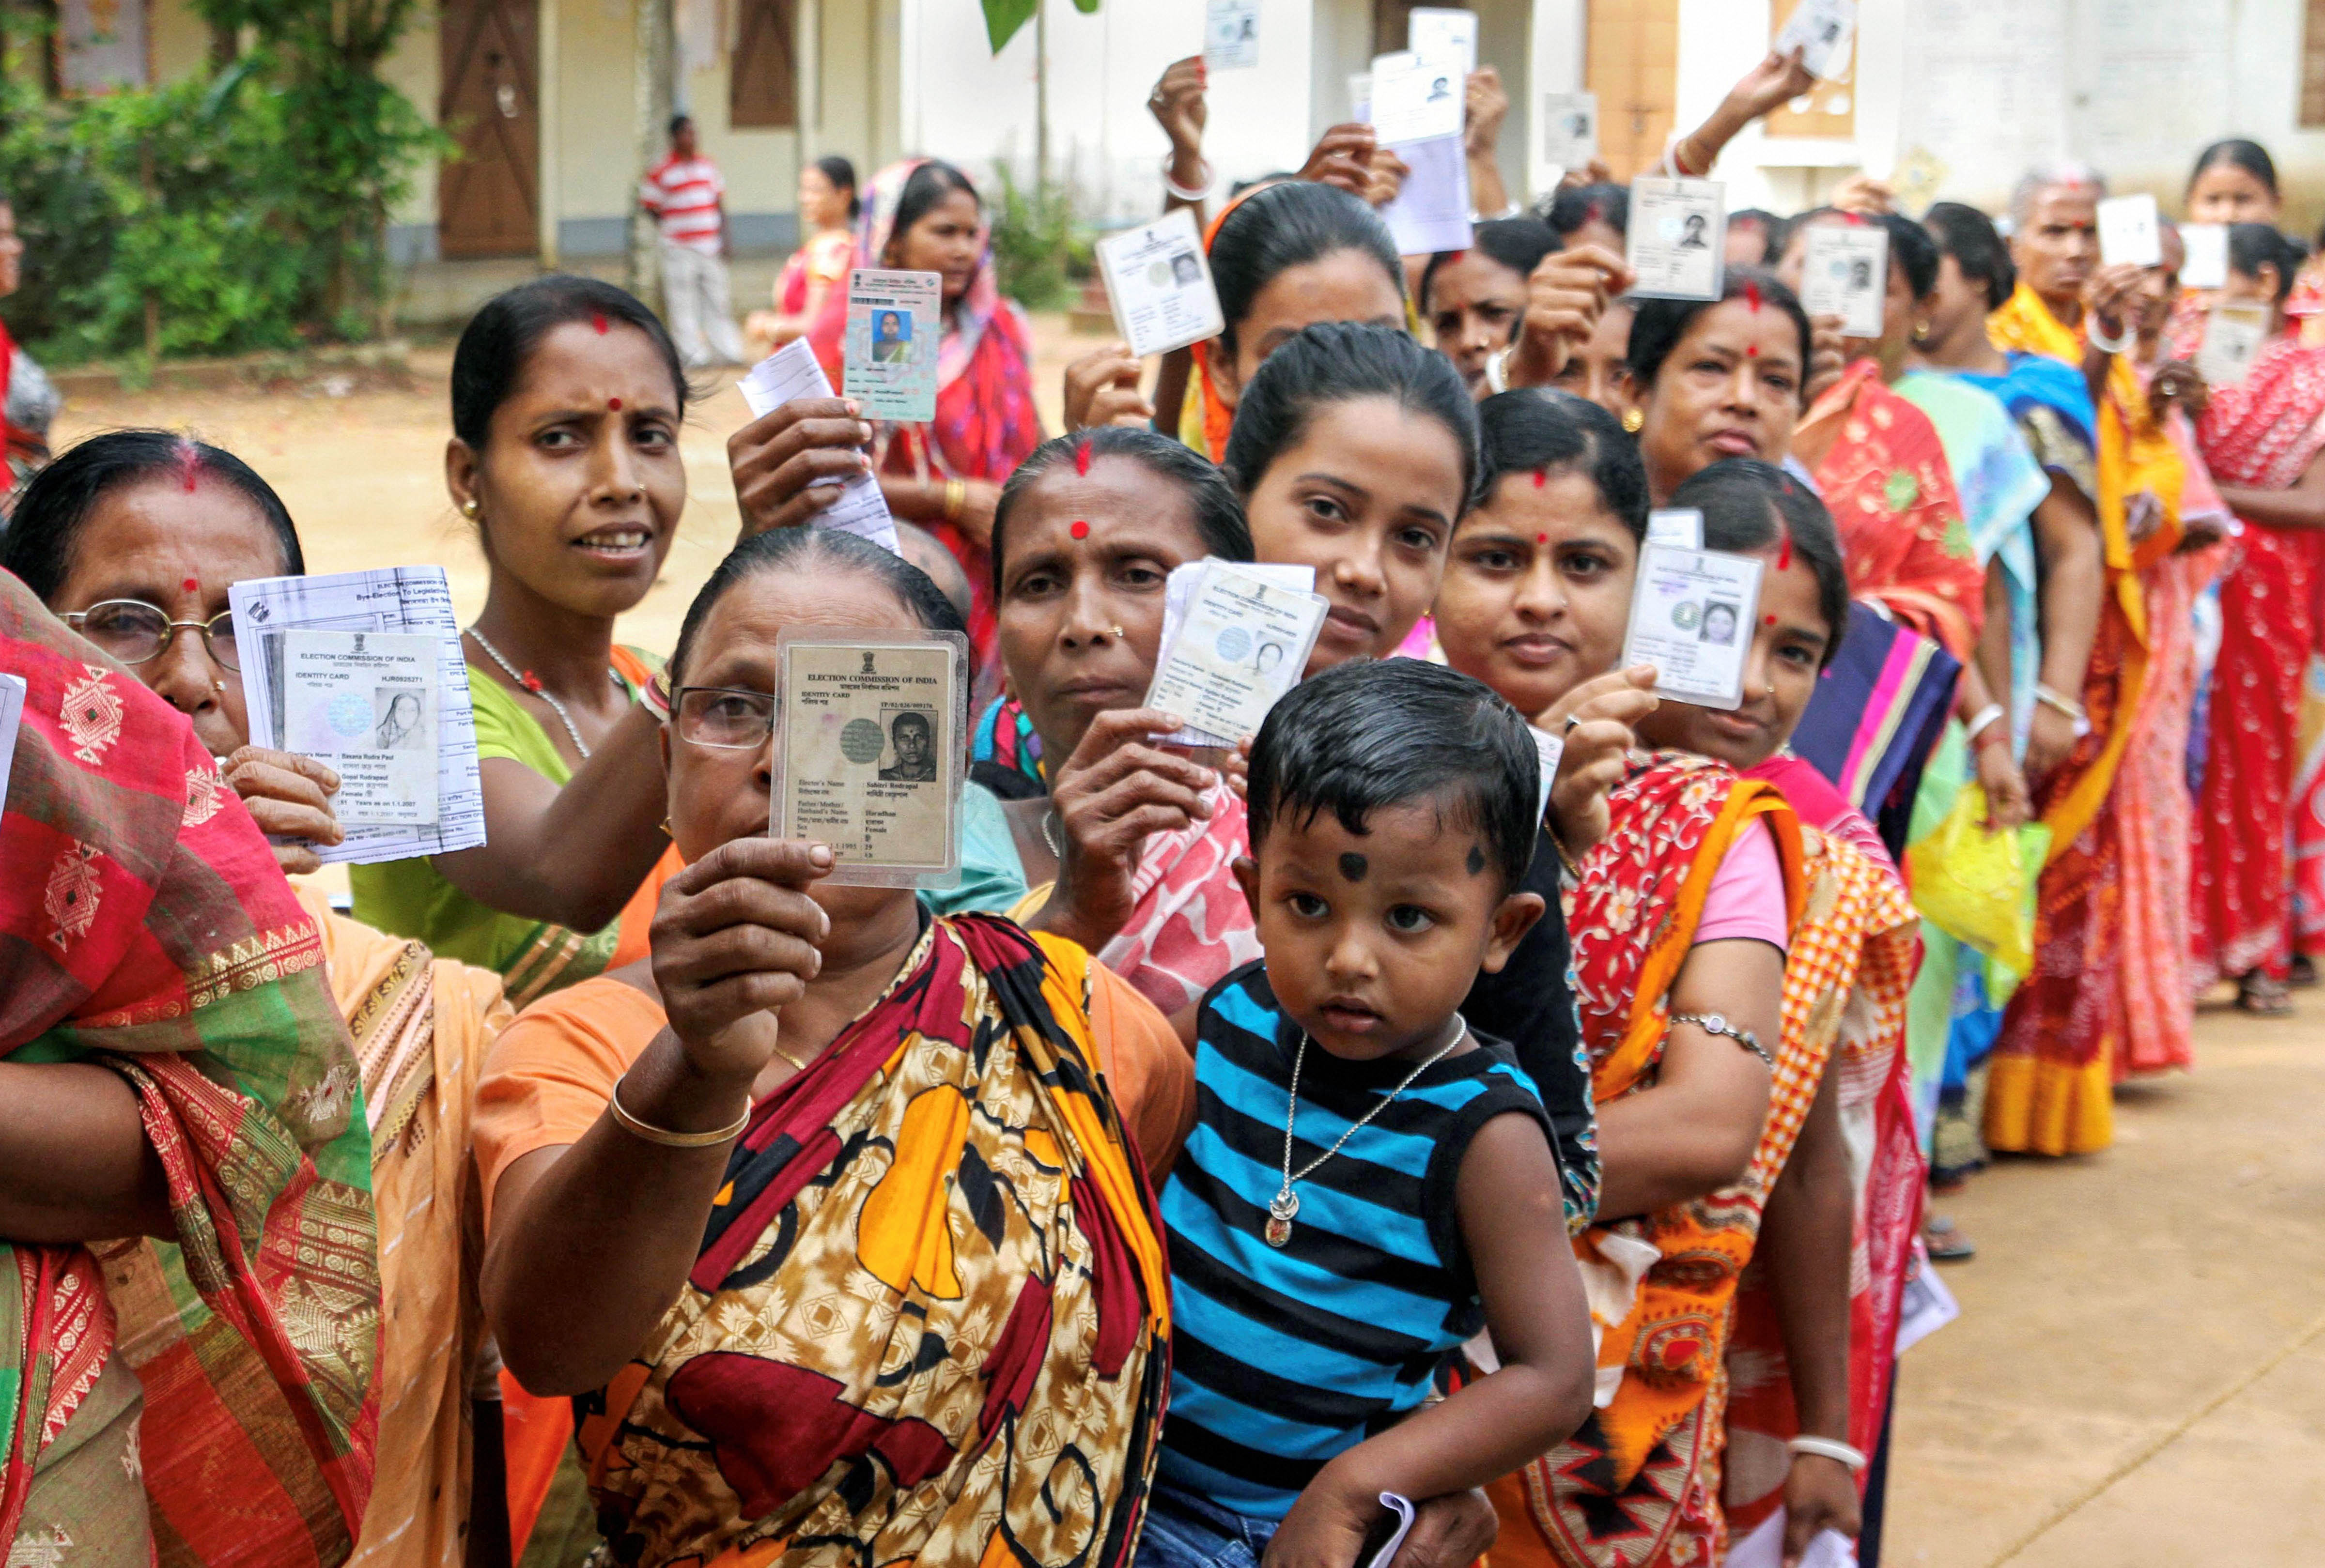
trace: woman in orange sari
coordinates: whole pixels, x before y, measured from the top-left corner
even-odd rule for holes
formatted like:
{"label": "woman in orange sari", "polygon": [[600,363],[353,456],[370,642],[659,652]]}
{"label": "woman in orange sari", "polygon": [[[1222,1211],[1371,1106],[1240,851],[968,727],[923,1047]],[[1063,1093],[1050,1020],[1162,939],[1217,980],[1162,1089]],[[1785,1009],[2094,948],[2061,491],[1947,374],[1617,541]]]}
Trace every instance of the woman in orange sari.
{"label": "woman in orange sari", "polygon": [[[1567,893],[1584,1047],[1590,1057],[1604,1173],[1597,1220],[1577,1241],[1598,1342],[1598,1407],[1573,1439],[1491,1490],[1504,1521],[1496,1562],[1616,1568],[1677,1561],[1716,1533],[1722,1349],[1737,1281],[1751,1253],[1755,1206],[1709,1207],[1710,1195],[1747,1177],[1769,1116],[1771,1078],[1788,1081],[1774,1047],[1783,1040],[1783,949],[1803,894],[1799,823],[1773,786],[1740,779],[1724,764],[1683,753],[1632,752],[1608,799],[1608,832],[1570,868]],[[1482,503],[1462,519],[1437,606],[1448,664],[1488,684],[1524,712],[1545,714],[1618,659],[1645,521],[1647,476],[1611,415],[1569,395],[1515,392],[1480,404],[1489,450]]]}
{"label": "woman in orange sari", "polygon": [[2015,292],[1987,321],[1996,348],[2038,355],[2080,368],[2098,406],[2098,505],[2107,591],[2089,669],[2080,694],[2038,686],[2036,700],[2075,719],[2083,731],[2071,753],[2036,785],[2033,806],[2053,836],[2038,897],[2035,968],[2010,1001],[1991,1063],[1985,1120],[1986,1142],[1996,1149],[2059,1155],[2103,1149],[2111,1140],[2113,1063],[2122,1047],[2123,943],[2119,833],[2108,814],[2115,775],[2127,750],[2148,664],[2147,609],[2138,571],[2178,546],[2184,466],[2151,408],[2128,355],[2136,325],[2136,295],[2146,269],[2098,265],[2095,208],[2105,186],[2090,170],[2069,167],[2030,173],[2014,198]]}

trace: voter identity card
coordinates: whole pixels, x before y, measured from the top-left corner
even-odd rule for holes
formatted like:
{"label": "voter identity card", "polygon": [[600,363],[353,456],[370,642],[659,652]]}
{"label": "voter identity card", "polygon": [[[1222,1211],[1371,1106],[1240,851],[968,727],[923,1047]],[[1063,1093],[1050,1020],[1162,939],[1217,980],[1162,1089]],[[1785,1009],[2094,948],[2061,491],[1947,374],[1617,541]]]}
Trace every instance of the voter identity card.
{"label": "voter identity card", "polygon": [[1643,548],[1621,669],[1648,663],[1657,669],[1656,696],[1708,707],[1733,710],[1741,705],[1743,675],[1753,641],[1753,628],[1765,563],[1757,557],[1684,549],[1652,543]]}
{"label": "voter identity card", "polygon": [[1120,231],[1098,241],[1096,251],[1117,325],[1134,354],[1143,356],[1163,353],[1218,336],[1223,329],[1223,319],[1192,208],[1179,208],[1154,222]]}
{"label": "voter identity card", "polygon": [[2209,291],[2221,289],[2227,286],[2228,272],[2228,228],[2222,224],[2185,224],[2178,229],[2185,252],[2179,281],[2186,288]]}
{"label": "voter identity card", "polygon": [[2208,384],[2215,387],[2237,384],[2244,379],[2267,341],[2271,322],[2270,308],[2256,303],[2224,302],[2215,305],[2208,314],[2204,335],[2194,363]]}
{"label": "voter identity card", "polygon": [[1598,153],[1598,106],[1595,92],[1548,93],[1542,97],[1545,162],[1562,171],[1584,170]]}
{"label": "voter identity card", "polygon": [[1322,595],[1274,582],[1234,562],[1204,560],[1172,637],[1164,647],[1144,706],[1175,714],[1208,739],[1195,743],[1230,745],[1256,732],[1269,710],[1301,677],[1330,604]]}
{"label": "voter identity card", "polygon": [[2151,194],[2143,193],[2099,201],[2097,205],[2097,218],[2103,263],[2154,266],[2161,263],[2160,219],[2156,201]]}
{"label": "voter identity card", "polygon": [[777,744],[771,828],[774,837],[811,839],[831,845],[837,863],[829,880],[839,885],[933,886],[957,880],[960,858],[959,823],[968,683],[967,641],[958,632],[785,631],[777,638]]}
{"label": "voter identity card", "polygon": [[1711,300],[1719,299],[1724,275],[1724,184],[1717,180],[1642,177],[1632,181],[1626,260],[1636,279],[1634,292],[1643,297]]}
{"label": "voter identity card", "polygon": [[1473,239],[1471,193],[1464,139],[1458,135],[1396,145],[1394,150],[1408,168],[1395,198],[1379,211],[1401,256],[1420,256],[1469,248]]}
{"label": "voter identity card", "polygon": [[1644,543],[1662,544],[1690,550],[1700,550],[1703,547],[1703,513],[1697,508],[1659,508],[1650,512]]}
{"label": "voter identity card", "polygon": [[1918,145],[1908,151],[1892,170],[1889,182],[1900,209],[1907,216],[1920,218],[1936,200],[1950,172],[1946,165],[1926,148]]}
{"label": "voter identity card", "polygon": [[[834,395],[828,379],[807,338],[796,338],[755,366],[737,384],[755,421],[792,401],[829,399]],[[860,536],[894,553],[902,553],[894,520],[876,479],[867,468],[841,486],[838,497],[814,516],[813,522]]]}
{"label": "voter identity card", "polygon": [[274,694],[282,710],[276,731],[282,749],[320,759],[340,775],[341,783],[332,807],[338,819],[350,824],[433,825],[439,818],[438,717],[440,640],[430,634],[292,629],[283,634],[281,683]]}
{"label": "voter identity card", "polygon": [[1427,60],[1412,51],[1376,56],[1371,69],[1370,121],[1381,145],[1412,143],[1462,134],[1465,82],[1455,63]]}
{"label": "voter identity card", "polygon": [[1477,69],[1478,16],[1475,12],[1464,9],[1422,7],[1410,12],[1407,50],[1425,60],[1451,64],[1459,73],[1457,89],[1465,88],[1468,75]]}
{"label": "voter identity card", "polygon": [[1208,0],[1203,54],[1204,62],[1210,69],[1234,69],[1255,68],[1258,63],[1258,0]]}
{"label": "voter identity card", "polygon": [[1810,317],[1839,316],[1843,337],[1864,339],[1880,337],[1885,300],[1888,233],[1877,225],[1819,223],[1807,228],[1800,300]]}
{"label": "voter identity card", "polygon": [[941,276],[939,272],[857,269],[849,276],[844,346],[844,391],[862,401],[866,413],[875,420],[924,423],[933,419],[940,332]]}
{"label": "voter identity card", "polygon": [[1819,79],[1833,79],[1848,69],[1857,11],[1854,0],[1800,0],[1774,44],[1774,52],[1785,56],[1799,49],[1804,67]]}

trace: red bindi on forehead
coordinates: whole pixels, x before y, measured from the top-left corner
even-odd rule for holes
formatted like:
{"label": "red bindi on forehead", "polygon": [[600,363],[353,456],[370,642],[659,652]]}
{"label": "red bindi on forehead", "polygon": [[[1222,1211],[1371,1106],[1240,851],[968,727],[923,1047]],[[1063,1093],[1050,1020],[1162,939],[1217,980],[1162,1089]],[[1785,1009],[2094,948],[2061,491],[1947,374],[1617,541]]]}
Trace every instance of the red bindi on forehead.
{"label": "red bindi on forehead", "polygon": [[1538,545],[1546,545],[1548,541],[1548,536],[1545,530],[1544,532],[1538,532],[1536,541]]}
{"label": "red bindi on forehead", "polygon": [[1745,349],[1746,357],[1755,360],[1759,355],[1759,350],[1756,345],[1747,344]]}
{"label": "red bindi on forehead", "polygon": [[619,411],[623,406],[622,400],[618,397],[612,397],[607,400],[607,407],[609,410]]}
{"label": "red bindi on forehead", "polygon": [[191,594],[199,592],[199,584],[197,578],[190,576],[183,579],[181,583],[182,591]]}
{"label": "red bindi on forehead", "polygon": [[1070,525],[1070,536],[1078,541],[1087,539],[1090,530],[1088,523],[1085,521],[1076,520]]}

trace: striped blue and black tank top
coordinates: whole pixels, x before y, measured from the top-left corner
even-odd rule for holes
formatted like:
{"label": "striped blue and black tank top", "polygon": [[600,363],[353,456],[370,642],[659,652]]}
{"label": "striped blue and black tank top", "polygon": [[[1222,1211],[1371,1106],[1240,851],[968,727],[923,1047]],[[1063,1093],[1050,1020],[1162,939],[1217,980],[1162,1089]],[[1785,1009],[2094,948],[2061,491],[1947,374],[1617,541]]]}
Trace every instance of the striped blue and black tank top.
{"label": "striped blue and black tank top", "polygon": [[[1491,1039],[1434,1064],[1294,1189],[1300,1204],[1286,1247],[1266,1244],[1267,1205],[1281,1185],[1291,1075],[1301,1032],[1276,1004],[1261,962],[1233,971],[1205,996],[1198,1026],[1196,1123],[1162,1196],[1172,1276],[1173,1371],[1159,1480],[1253,1518],[1280,1519],[1324,1463],[1421,1406],[1443,1358],[1483,1327],[1484,1312],[1459,1227],[1455,1182],[1470,1139],[1494,1116],[1522,1112],[1547,1127],[1539,1099],[1505,1047]],[[1349,1063],[1310,1046],[1301,1074],[1291,1163],[1295,1173],[1324,1152],[1413,1069],[1408,1062]]]}

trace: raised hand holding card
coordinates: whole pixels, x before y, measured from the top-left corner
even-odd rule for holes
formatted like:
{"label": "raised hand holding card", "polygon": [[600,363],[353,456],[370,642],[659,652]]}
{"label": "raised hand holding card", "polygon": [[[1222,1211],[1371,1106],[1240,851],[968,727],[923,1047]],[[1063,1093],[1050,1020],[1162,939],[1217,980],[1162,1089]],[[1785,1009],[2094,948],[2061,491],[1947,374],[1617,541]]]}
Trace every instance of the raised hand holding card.
{"label": "raised hand holding card", "polygon": [[1744,669],[1749,655],[1765,563],[1758,558],[1649,543],[1642,550],[1627,635],[1620,668],[1652,665],[1657,671],[1654,696],[1702,706],[1733,710],[1741,705]]}
{"label": "raised hand holding card", "polygon": [[1637,281],[1633,291],[1643,297],[1711,300],[1718,299],[1724,277],[1724,184],[1714,180],[1643,178],[1633,180],[1626,240],[1627,262]]}
{"label": "raised hand holding card", "polygon": [[1188,727],[1166,739],[1177,744],[1230,745],[1256,732],[1270,708],[1301,678],[1330,605],[1323,595],[1237,563],[1209,560],[1190,564],[1195,572],[1181,613],[1168,628],[1145,706],[1181,715]]}
{"label": "raised hand holding card", "polygon": [[924,423],[934,418],[938,355],[941,331],[941,273],[857,268],[849,276],[844,344],[844,390],[848,396],[860,399],[867,414],[877,420]]}
{"label": "raised hand holding card", "polygon": [[1135,355],[1144,356],[1163,353],[1218,336],[1225,326],[1193,209],[1181,207],[1160,219],[1116,233],[1097,243],[1097,254],[1118,327]]}
{"label": "raised hand holding card", "polygon": [[1818,223],[1806,231],[1801,301],[1811,317],[1835,316],[1841,318],[1844,337],[1874,340],[1881,336],[1886,296],[1888,233],[1878,225]]}
{"label": "raised hand holding card", "polygon": [[[835,395],[808,339],[799,337],[752,368],[736,385],[755,420],[785,403],[802,399],[826,399]],[[894,553],[902,553],[894,519],[875,477],[867,470],[842,486],[839,496],[814,517],[815,523],[860,536]]]}
{"label": "raised hand holding card", "polygon": [[943,886],[957,881],[960,861],[959,812],[968,690],[967,639],[957,633],[905,632],[857,632],[816,630],[783,632],[777,639],[777,742],[770,827],[775,837],[815,840],[831,845],[837,863],[829,880],[838,885]]}

